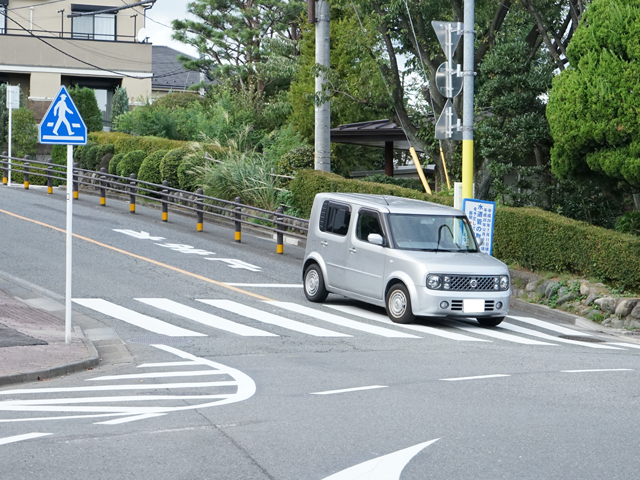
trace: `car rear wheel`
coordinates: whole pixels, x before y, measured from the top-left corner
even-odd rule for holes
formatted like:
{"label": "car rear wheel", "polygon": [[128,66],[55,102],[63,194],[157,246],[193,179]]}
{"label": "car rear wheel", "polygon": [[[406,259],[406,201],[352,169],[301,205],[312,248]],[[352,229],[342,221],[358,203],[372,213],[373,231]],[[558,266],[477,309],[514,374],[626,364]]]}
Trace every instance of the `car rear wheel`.
{"label": "car rear wheel", "polygon": [[498,325],[503,321],[505,317],[480,317],[476,320],[483,326],[490,327],[494,327]]}
{"label": "car rear wheel", "polygon": [[322,272],[319,266],[315,263],[306,268],[304,275],[304,293],[308,300],[312,302],[322,302],[328,297],[328,292],[326,289]]}
{"label": "car rear wheel", "polygon": [[411,306],[411,300],[408,292],[406,288],[403,284],[399,283],[392,286],[389,290],[386,297],[386,310],[389,317],[394,323],[405,324],[413,323],[415,320]]}

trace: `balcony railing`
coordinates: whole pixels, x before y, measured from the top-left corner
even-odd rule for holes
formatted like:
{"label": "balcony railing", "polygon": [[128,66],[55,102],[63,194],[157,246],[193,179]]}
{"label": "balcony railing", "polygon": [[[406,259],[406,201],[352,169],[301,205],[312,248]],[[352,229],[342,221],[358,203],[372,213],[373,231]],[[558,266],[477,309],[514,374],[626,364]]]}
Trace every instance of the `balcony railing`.
{"label": "balcony railing", "polygon": [[76,40],[84,40],[107,42],[150,43],[149,41],[139,42],[135,35],[124,35],[120,34],[112,35],[101,33],[83,33],[68,31],[36,30],[38,29],[27,30],[20,28],[0,28],[0,35],[31,36],[46,38],[60,38]]}

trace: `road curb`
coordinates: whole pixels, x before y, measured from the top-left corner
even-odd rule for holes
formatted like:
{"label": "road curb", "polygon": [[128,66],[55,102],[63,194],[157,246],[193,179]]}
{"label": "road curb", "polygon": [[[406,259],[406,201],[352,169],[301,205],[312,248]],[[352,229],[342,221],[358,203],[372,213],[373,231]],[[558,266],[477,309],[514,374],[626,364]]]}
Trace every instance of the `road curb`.
{"label": "road curb", "polygon": [[583,317],[554,309],[545,305],[541,305],[527,302],[521,299],[512,297],[510,302],[512,307],[534,314],[544,315],[559,321],[567,322],[572,324],[576,324],[581,321],[591,322]]}
{"label": "road curb", "polygon": [[20,383],[26,383],[51,379],[51,378],[63,376],[85,370],[99,365],[100,359],[97,350],[91,341],[85,337],[80,328],[76,326],[74,329],[85,345],[89,353],[89,357],[79,361],[39,370],[35,371],[0,377],[0,387]]}

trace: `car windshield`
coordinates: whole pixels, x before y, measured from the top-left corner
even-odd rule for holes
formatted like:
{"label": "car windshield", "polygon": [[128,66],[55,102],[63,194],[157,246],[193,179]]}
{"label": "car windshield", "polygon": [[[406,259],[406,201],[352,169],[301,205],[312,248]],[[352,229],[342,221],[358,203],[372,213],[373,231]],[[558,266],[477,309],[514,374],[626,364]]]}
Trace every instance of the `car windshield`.
{"label": "car windshield", "polygon": [[472,252],[478,251],[471,227],[466,217],[460,216],[426,215],[416,214],[389,214],[388,219],[395,248],[406,250]]}

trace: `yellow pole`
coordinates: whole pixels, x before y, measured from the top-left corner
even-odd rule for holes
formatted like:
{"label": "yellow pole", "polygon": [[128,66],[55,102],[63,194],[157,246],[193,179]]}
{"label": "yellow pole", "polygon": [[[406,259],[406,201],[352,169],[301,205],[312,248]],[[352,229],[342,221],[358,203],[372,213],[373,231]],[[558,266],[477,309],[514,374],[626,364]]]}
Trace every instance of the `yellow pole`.
{"label": "yellow pole", "polygon": [[440,148],[440,152],[444,170],[446,180],[447,184],[447,189],[449,190],[451,189],[450,185],[450,181],[448,175],[445,158],[442,147],[442,145],[441,141],[439,142]]}
{"label": "yellow pole", "polygon": [[462,140],[462,151],[462,199],[468,198],[473,200],[473,140]]}
{"label": "yellow pole", "polygon": [[425,177],[424,173],[416,152],[412,145],[409,150],[412,157],[417,170],[419,176],[425,189],[428,194],[432,194],[432,192]]}

